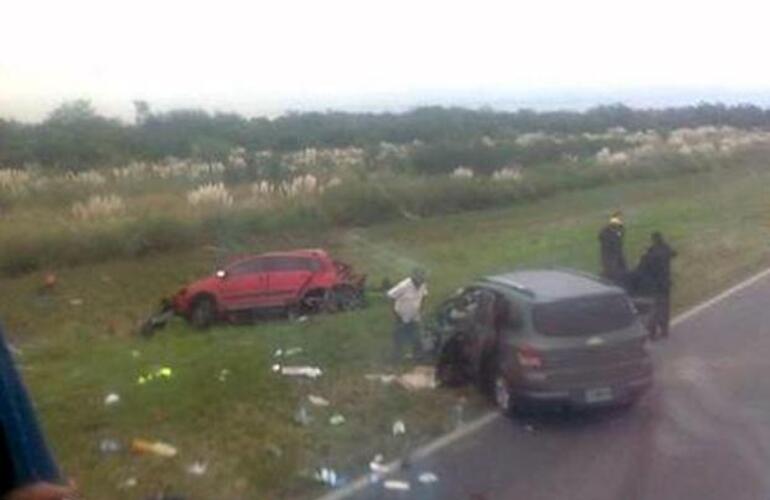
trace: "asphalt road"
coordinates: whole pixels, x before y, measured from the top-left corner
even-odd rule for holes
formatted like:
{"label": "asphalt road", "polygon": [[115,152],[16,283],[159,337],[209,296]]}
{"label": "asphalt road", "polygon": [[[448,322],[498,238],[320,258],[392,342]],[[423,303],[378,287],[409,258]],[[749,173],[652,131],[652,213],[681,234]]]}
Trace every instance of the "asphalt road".
{"label": "asphalt road", "polygon": [[[510,420],[498,417],[490,425],[415,463],[392,478],[411,480],[410,492],[389,491],[379,482],[351,497],[361,499],[388,499],[392,498],[440,500],[544,499],[597,500],[770,499],[770,278],[766,277],[674,326],[670,339],[656,342],[652,348],[656,371],[655,387],[636,407],[622,411],[604,411],[570,414],[548,413]],[[428,470],[438,476],[438,482],[428,485],[418,483],[417,477]]]}

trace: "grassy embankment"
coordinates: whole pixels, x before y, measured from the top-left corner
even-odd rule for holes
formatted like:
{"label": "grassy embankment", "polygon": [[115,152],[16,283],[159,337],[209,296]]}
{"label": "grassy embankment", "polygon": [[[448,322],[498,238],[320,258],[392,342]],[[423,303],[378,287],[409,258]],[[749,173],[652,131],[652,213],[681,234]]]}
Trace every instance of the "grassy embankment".
{"label": "grassy embankment", "polygon": [[[318,317],[304,323],[272,322],[249,326],[220,326],[207,333],[193,332],[180,320],[149,343],[128,335],[131,327],[162,295],[173,291],[187,280],[211,270],[217,257],[205,249],[108,262],[60,270],[58,290],[50,301],[35,294],[43,277],[38,273],[4,281],[0,289],[0,312],[22,354],[20,361],[49,436],[66,472],[77,478],[88,498],[137,498],[168,485],[194,499],[305,497],[321,489],[303,476],[317,465],[328,465],[349,476],[363,472],[374,453],[384,453],[386,460],[453,427],[452,409],[460,396],[468,397],[468,416],[484,410],[486,405],[471,390],[414,392],[366,381],[363,374],[390,370],[384,358],[389,346],[390,314],[384,300],[374,297],[368,310],[342,315]],[[287,237],[252,243],[249,250],[321,244],[369,273],[376,284],[383,276],[399,277],[417,262],[430,270],[430,306],[471,278],[520,265],[565,265],[596,270],[596,233],[608,210],[621,206],[627,215],[629,260],[635,263],[653,229],[662,230],[681,254],[675,265],[675,305],[682,309],[770,263],[767,188],[770,170],[758,168],[638,181],[563,194],[510,208],[385,224],[364,229],[330,231],[309,237]],[[99,453],[98,442],[108,436],[125,442],[136,436],[163,440],[178,446],[181,454],[175,459]],[[305,350],[291,362],[321,366],[325,374],[315,382],[284,378],[270,372],[274,348],[297,346]],[[331,409],[309,408],[314,421],[305,428],[292,423],[292,414],[307,394],[318,394],[332,401]],[[174,377],[140,386],[135,382],[141,373],[159,364],[173,368]],[[184,467],[199,458],[209,463],[208,473],[200,477],[188,476]],[[408,435],[394,438],[389,430],[396,417],[405,420]],[[101,402],[109,391],[119,392],[123,402],[106,409]],[[118,483],[132,476],[140,482],[133,490],[117,490]],[[330,426],[327,418],[338,411],[348,419],[341,427]],[[223,368],[232,372],[224,383],[217,378]],[[82,299],[83,305],[72,305],[71,299]]]}

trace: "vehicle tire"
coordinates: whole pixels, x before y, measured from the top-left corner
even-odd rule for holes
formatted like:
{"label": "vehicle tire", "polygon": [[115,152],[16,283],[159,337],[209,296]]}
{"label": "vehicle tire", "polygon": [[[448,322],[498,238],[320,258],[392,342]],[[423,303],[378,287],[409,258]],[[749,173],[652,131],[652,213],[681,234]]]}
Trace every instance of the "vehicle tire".
{"label": "vehicle tire", "polygon": [[509,417],[514,415],[516,408],[513,395],[511,393],[509,385],[503,374],[498,372],[494,379],[494,394],[493,392],[494,402],[502,414]]}
{"label": "vehicle tire", "polygon": [[209,297],[201,297],[195,301],[192,307],[190,315],[190,323],[197,329],[201,330],[209,328],[215,319],[216,309],[216,305],[213,299]]}

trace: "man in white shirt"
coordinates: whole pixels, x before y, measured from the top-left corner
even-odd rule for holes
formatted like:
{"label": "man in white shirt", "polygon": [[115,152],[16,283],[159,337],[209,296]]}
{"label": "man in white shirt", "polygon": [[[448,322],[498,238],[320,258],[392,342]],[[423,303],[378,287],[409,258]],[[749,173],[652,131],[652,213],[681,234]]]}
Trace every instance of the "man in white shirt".
{"label": "man in white shirt", "polygon": [[418,358],[422,353],[422,348],[420,334],[420,311],[423,299],[428,293],[424,271],[420,269],[414,269],[409,278],[405,279],[387,292],[388,297],[394,301],[394,311],[396,318],[396,323],[393,333],[393,357],[395,361],[401,361],[403,348],[405,343],[411,344],[414,358]]}

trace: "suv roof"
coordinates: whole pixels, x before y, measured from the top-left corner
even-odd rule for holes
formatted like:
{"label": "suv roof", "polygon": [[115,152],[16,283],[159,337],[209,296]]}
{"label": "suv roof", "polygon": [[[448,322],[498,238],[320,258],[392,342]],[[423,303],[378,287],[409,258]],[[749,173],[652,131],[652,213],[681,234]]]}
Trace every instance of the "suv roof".
{"label": "suv roof", "polygon": [[622,289],[599,278],[583,272],[569,269],[559,269],[557,270],[530,270],[513,272],[486,277],[483,281],[495,284],[524,295],[533,302],[548,302],[591,295],[605,295],[611,293],[622,293]]}

